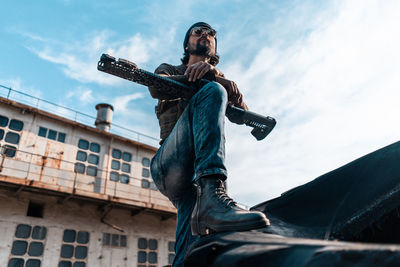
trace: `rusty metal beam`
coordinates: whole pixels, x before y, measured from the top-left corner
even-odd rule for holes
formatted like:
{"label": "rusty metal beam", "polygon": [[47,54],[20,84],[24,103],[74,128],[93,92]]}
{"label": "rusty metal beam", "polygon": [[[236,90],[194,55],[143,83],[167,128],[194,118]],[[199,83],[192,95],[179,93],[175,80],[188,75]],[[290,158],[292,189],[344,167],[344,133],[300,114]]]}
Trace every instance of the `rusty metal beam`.
{"label": "rusty metal beam", "polygon": [[122,227],[117,226],[105,221],[105,218],[112,209],[113,207],[112,203],[110,203],[104,207],[103,213],[101,218],[100,219],[101,222],[105,224],[118,231],[123,232],[125,231],[121,228]]}
{"label": "rusty metal beam", "polygon": [[17,195],[25,188],[25,185],[23,185],[19,187],[18,188],[15,192],[14,194]]}

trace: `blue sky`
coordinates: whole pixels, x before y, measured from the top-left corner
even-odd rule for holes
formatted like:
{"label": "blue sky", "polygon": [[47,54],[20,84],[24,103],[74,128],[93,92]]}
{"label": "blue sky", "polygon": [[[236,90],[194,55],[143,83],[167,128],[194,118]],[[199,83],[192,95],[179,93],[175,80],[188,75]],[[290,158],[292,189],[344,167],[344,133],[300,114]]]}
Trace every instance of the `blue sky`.
{"label": "blue sky", "polygon": [[395,0],[380,1],[376,0],[322,1],[133,1],[84,1],[61,0],[57,1],[3,1],[0,23],[0,84],[95,116],[94,106],[100,102],[112,103],[115,109],[114,122],[156,137],[158,136],[158,125],[153,111],[156,101],[150,97],[147,88],[100,73],[96,69],[97,60],[103,52],[133,61],[143,68],[153,70],[162,62],[178,64],[183,52],[182,41],[188,27],[196,21],[206,21],[218,31],[218,51],[221,56],[219,68],[240,87],[250,110],[275,117],[278,122],[276,129],[263,141],[257,142],[250,136],[248,128],[227,123],[227,159],[230,194],[240,202],[250,205],[275,197],[294,186],[304,183],[367,153],[398,140],[400,129],[399,109],[400,31],[400,2]]}

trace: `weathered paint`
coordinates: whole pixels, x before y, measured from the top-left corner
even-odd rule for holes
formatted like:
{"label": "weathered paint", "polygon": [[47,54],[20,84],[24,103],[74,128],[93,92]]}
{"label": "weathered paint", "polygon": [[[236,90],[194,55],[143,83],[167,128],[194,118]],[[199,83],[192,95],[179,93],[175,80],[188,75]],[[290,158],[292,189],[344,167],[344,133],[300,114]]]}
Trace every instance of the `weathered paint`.
{"label": "weathered paint", "polygon": [[[105,218],[107,222],[123,229],[123,234],[100,221],[103,212],[101,206],[88,202],[73,200],[61,202],[59,197],[40,195],[23,191],[16,195],[11,194],[9,189],[0,189],[0,214],[5,215],[0,217],[0,266],[7,266],[10,255],[17,224],[27,224],[33,226],[44,226],[47,230],[43,255],[41,258],[42,266],[57,266],[60,259],[60,254],[63,232],[66,228],[78,231],[88,231],[90,235],[88,249],[87,266],[102,266],[106,267],[113,266],[125,267],[132,266],[137,266],[138,238],[154,239],[158,241],[157,257],[158,261],[157,266],[163,266],[168,264],[168,241],[174,241],[175,227],[175,218],[163,220],[159,215],[143,212],[131,217],[129,209],[112,208]],[[103,233],[127,235],[127,247],[112,247],[103,245]],[[26,216],[29,201],[44,203],[44,209],[43,218]]]}
{"label": "weathered paint", "polygon": [[[147,188],[142,188],[141,184],[142,176],[142,161],[144,157],[151,159],[155,152],[154,148],[127,139],[67,120],[55,115],[51,117],[49,113],[8,100],[0,98],[0,113],[11,119],[16,119],[24,122],[24,128],[20,133],[21,137],[17,149],[16,156],[11,158],[0,155],[1,166],[0,181],[17,183],[26,185],[28,181],[34,181],[33,186],[49,190],[54,190],[66,193],[73,192],[77,195],[101,199],[109,199],[113,202],[141,207],[157,209],[161,212],[177,213],[175,209],[169,201],[160,192]],[[99,161],[98,165],[90,165],[98,168],[96,177],[74,172],[77,153],[80,149],[76,146],[81,138],[90,142],[94,142],[100,145]],[[133,156],[129,163],[131,167],[129,184],[124,184],[110,180],[111,164],[113,159],[111,155],[113,149],[118,149],[124,152],[128,152]],[[66,134],[65,143],[38,136],[39,126]],[[22,107],[26,110],[23,115],[20,111]],[[87,156],[92,152],[86,150]],[[0,144],[6,144],[3,139]],[[15,179],[24,179],[19,182]],[[82,162],[88,167],[88,163]]]}
{"label": "weathered paint", "polygon": [[[176,218],[176,210],[168,200],[158,191],[141,187],[141,180],[148,177],[142,177],[142,159],[145,157],[151,160],[157,149],[151,146],[72,121],[53,114],[0,97],[0,114],[9,118],[22,121],[25,125],[19,133],[20,139],[15,157],[0,156],[0,266],[7,266],[9,259],[17,225],[22,224],[47,227],[47,235],[44,241],[44,251],[43,256],[36,258],[41,260],[41,266],[57,266],[60,259],[63,231],[67,229],[74,229],[78,231],[87,231],[91,234],[88,249],[87,266],[136,266],[138,258],[138,238],[154,239],[158,240],[157,263],[152,265],[160,266],[168,264],[168,242],[174,241]],[[97,165],[98,171],[96,177],[74,172],[74,168],[77,161],[78,143],[81,138],[100,145],[99,161]],[[131,153],[132,159],[128,163],[131,167],[129,184],[111,181],[110,176],[113,149]],[[116,228],[122,228],[127,238],[127,247],[112,247],[103,245],[103,233],[122,234]],[[67,134],[64,143],[37,135],[40,127]],[[43,218],[26,216],[29,201],[44,204]],[[3,138],[0,142],[1,147],[7,144]],[[13,131],[5,127],[0,127],[6,131]],[[27,255],[18,257],[28,259]],[[83,162],[87,166],[89,162]],[[88,155],[92,152],[86,151]]]}

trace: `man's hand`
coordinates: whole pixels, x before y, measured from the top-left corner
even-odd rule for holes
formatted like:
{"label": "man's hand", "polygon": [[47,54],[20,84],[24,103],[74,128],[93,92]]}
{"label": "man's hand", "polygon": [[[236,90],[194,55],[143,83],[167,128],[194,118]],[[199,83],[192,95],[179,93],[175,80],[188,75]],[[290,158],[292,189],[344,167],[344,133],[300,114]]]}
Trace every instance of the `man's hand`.
{"label": "man's hand", "polygon": [[214,74],[215,76],[219,76],[223,77],[223,74],[216,68],[212,65],[206,62],[200,61],[188,66],[188,67],[185,72],[184,75],[188,77],[188,81],[190,82],[194,82],[202,78],[206,73],[210,72]]}
{"label": "man's hand", "polygon": [[232,81],[221,77],[216,77],[216,82],[220,83],[226,90],[228,95],[228,104],[233,105],[237,107],[239,107],[245,110],[249,110],[246,104],[244,103],[242,94],[240,92],[235,82]]}

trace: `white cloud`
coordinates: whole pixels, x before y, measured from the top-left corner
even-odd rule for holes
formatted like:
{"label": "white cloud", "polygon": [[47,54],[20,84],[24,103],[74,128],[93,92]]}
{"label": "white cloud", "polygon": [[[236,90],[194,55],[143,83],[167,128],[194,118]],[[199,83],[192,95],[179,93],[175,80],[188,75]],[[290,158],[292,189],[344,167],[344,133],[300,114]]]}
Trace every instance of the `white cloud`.
{"label": "white cloud", "polygon": [[[400,98],[399,84],[400,54],[398,50],[400,44],[400,15],[400,1],[386,1],[384,6],[378,1],[370,1],[339,1],[328,14],[312,14],[319,23],[314,25],[309,34],[286,46],[281,45],[282,40],[261,48],[248,69],[244,69],[242,62],[234,62],[226,72],[229,77],[236,77],[240,87],[247,88],[244,93],[250,108],[254,111],[276,117],[278,124],[276,128],[263,142],[253,141],[246,130],[228,124],[228,166],[231,178],[230,183],[231,193],[241,202],[252,204],[274,197],[292,187],[306,182],[361,156],[398,140],[400,131],[399,106],[397,102]],[[248,159],[243,160],[243,155],[247,155]]]}
{"label": "white cloud", "polygon": [[[146,95],[142,93],[135,93],[130,95],[118,96],[111,100],[111,104],[113,105],[114,109],[115,118],[113,120],[116,124],[112,125],[111,129],[114,133],[128,137],[138,141],[145,142],[146,144],[150,144],[154,146],[158,146],[159,140],[155,137],[158,136],[158,127],[155,117],[154,113],[149,113],[144,110],[138,108],[138,102],[142,99],[146,97]],[[148,135],[149,137],[143,136]]]}
{"label": "white cloud", "polygon": [[[189,1],[183,1],[180,10],[154,3],[144,19],[160,28],[159,38],[153,39],[137,34],[122,40],[108,31],[103,31],[75,42],[59,42],[33,34],[24,34],[35,43],[29,49],[41,58],[59,65],[67,76],[84,83],[90,82],[118,86],[122,84],[122,80],[97,71],[96,64],[100,55],[104,52],[145,65],[149,62],[177,62],[177,48],[181,49],[182,35],[175,38],[177,26],[188,26],[199,19],[207,21],[220,30],[218,37],[218,48],[222,55],[223,70],[227,77],[231,77],[239,84],[252,111],[273,116],[279,121],[275,130],[263,141],[257,142],[250,135],[248,127],[227,124],[227,163],[230,176],[229,183],[230,193],[235,199],[247,204],[255,204],[275,196],[292,187],[303,183],[356,158],[397,140],[400,125],[398,117],[399,81],[399,61],[400,2],[395,0],[380,1],[374,0],[333,1],[325,10],[311,7],[319,1],[297,1],[285,5],[270,3],[274,8],[268,9],[259,2],[252,2],[253,8],[233,9],[237,13],[221,16],[221,20],[214,19],[216,25],[206,17],[198,17],[198,6]],[[130,102],[140,99],[138,94],[114,98],[112,103],[118,110],[115,115],[123,125],[131,125],[152,135],[158,135],[158,130],[152,134],[150,130],[157,127],[154,114],[128,108]],[[158,14],[177,14],[172,21]],[[199,13],[214,15],[209,10],[215,7],[210,3],[209,9]],[[92,94],[87,91],[86,98],[89,102]]]}
{"label": "white cloud", "polygon": [[91,82],[108,85],[117,85],[122,83],[122,79],[98,71],[96,67],[99,59],[102,53],[107,53],[120,58],[124,58],[133,61],[139,65],[149,60],[150,52],[155,49],[156,44],[155,40],[148,40],[143,38],[140,34],[136,34],[122,41],[111,41],[112,34],[106,30],[99,33],[92,33],[93,37],[82,41],[66,43],[62,43],[46,39],[33,34],[24,34],[28,37],[35,41],[39,41],[38,45],[28,47],[29,50],[36,54],[42,59],[62,66],[62,70],[65,75],[80,82],[86,83]]}
{"label": "white cloud", "polygon": [[119,114],[123,114],[129,112],[128,105],[131,101],[139,99],[144,98],[144,95],[141,93],[135,93],[133,94],[115,97],[111,102],[114,107],[114,110]]}
{"label": "white cloud", "polygon": [[95,101],[95,97],[93,95],[93,91],[90,89],[86,87],[82,86],[78,86],[75,90],[72,90],[67,93],[66,97],[67,99],[72,98],[74,98],[80,102],[87,104],[93,103]]}

